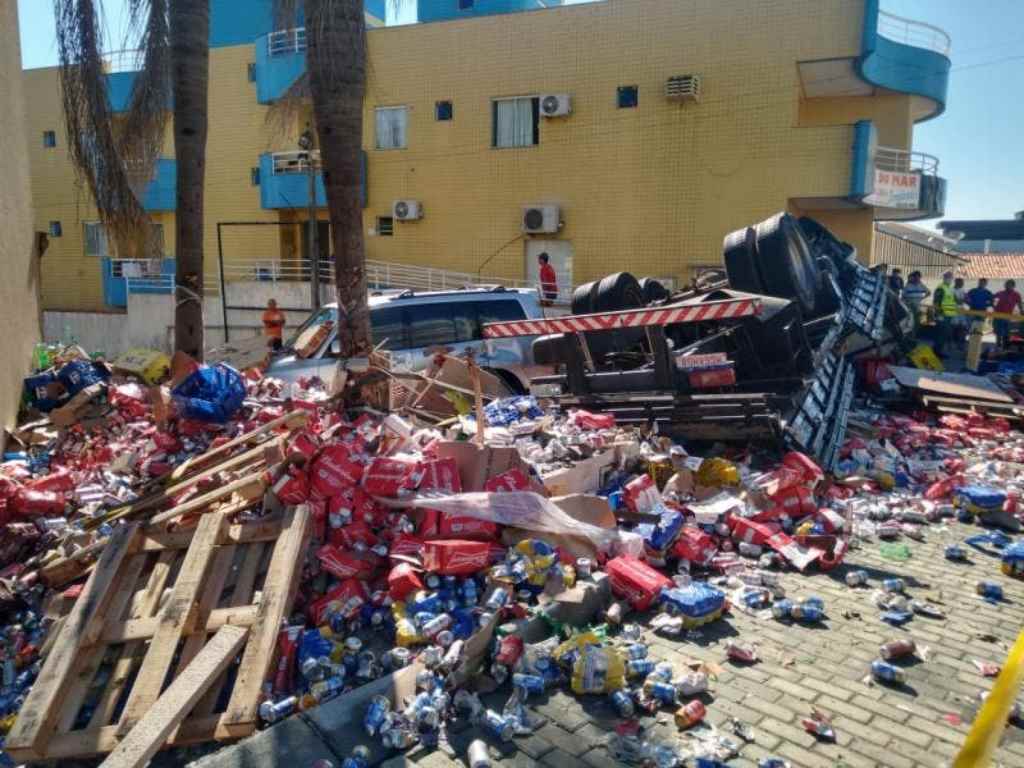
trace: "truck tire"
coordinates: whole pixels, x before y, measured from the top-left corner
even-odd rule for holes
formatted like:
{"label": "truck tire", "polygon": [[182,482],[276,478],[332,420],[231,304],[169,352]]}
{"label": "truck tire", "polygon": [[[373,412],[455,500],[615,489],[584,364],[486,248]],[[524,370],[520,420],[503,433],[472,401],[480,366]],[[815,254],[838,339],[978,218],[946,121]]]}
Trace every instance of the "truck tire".
{"label": "truck tire", "polygon": [[573,292],[571,302],[571,310],[572,314],[587,314],[592,312],[592,292],[597,282],[590,282],[578,286]]}
{"label": "truck tire", "polygon": [[737,230],[725,236],[723,244],[723,257],[730,286],[736,290],[758,294],[765,293],[764,285],[758,272],[757,257],[757,242],[755,230],[751,227]]}
{"label": "truck tire", "polygon": [[644,306],[643,290],[634,276],[626,272],[621,272],[609,275],[602,279],[598,286],[593,303],[593,312],[607,312],[638,308]]}
{"label": "truck tire", "polygon": [[767,294],[796,300],[806,317],[815,317],[817,290],[820,283],[818,268],[802,230],[794,217],[786,213],[781,213],[758,224],[756,228],[757,242],[758,270]]}
{"label": "truck tire", "polygon": [[643,296],[644,306],[670,298],[670,293],[661,282],[654,278],[648,277],[639,279],[639,285]]}

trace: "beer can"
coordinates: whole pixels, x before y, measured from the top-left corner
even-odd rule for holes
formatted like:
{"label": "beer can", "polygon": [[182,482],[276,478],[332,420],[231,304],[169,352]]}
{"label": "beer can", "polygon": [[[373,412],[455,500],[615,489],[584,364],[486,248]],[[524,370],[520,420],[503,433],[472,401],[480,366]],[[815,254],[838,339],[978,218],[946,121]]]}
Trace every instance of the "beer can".
{"label": "beer can", "polygon": [[787,599],[783,599],[775,602],[772,607],[773,618],[780,619],[790,618],[794,607],[793,603]]}
{"label": "beer can", "polygon": [[727,656],[732,660],[745,663],[752,663],[758,660],[757,652],[753,646],[745,645],[732,641],[728,641],[725,646]]}
{"label": "beer can", "polygon": [[1003,590],[1000,584],[990,581],[979,581],[976,587],[977,593],[987,600],[999,601],[1003,599]]}
{"label": "beer can", "polygon": [[645,659],[630,659],[626,665],[626,673],[628,677],[638,678],[639,677],[646,677],[654,671],[656,665],[656,661]]}
{"label": "beer can", "polygon": [[469,744],[467,759],[470,768],[491,768],[492,764],[487,745],[483,740],[477,739]]}
{"label": "beer can", "polygon": [[582,557],[577,559],[576,564],[576,570],[578,578],[584,580],[591,578],[593,564],[589,558]]}
{"label": "beer can", "polygon": [[372,737],[377,735],[384,723],[391,708],[391,703],[385,696],[377,695],[372,698],[368,707],[364,715],[363,725],[367,734]]}
{"label": "beer can", "polygon": [[889,661],[911,655],[916,652],[916,645],[913,639],[906,638],[891,641],[881,646],[879,650],[880,655],[884,660]]}
{"label": "beer can", "polygon": [[903,579],[897,578],[889,578],[882,581],[882,587],[885,592],[890,593],[903,593],[905,590],[905,583]]}
{"label": "beer can", "polygon": [[635,712],[635,707],[633,699],[629,692],[622,689],[614,690],[610,695],[612,705],[621,718],[631,718]]}
{"label": "beer can", "polygon": [[675,686],[670,683],[666,683],[659,680],[646,680],[642,688],[646,694],[663,704],[675,704],[677,699],[677,690]]}
{"label": "beer can", "polygon": [[740,542],[738,545],[738,551],[741,556],[755,558],[759,558],[763,552],[763,548],[762,546],[746,542]]}
{"label": "beer can", "polygon": [[703,703],[699,699],[695,699],[677,710],[674,717],[677,727],[684,729],[689,728],[701,722],[706,715],[706,709]]}
{"label": "beer can", "polygon": [[856,570],[847,573],[845,578],[846,584],[850,587],[855,587],[867,585],[869,578],[867,571],[861,570]]}
{"label": "beer can", "polygon": [[947,560],[958,562],[963,562],[967,560],[967,552],[965,548],[959,545],[954,544],[946,547],[944,553]]}
{"label": "beer can", "polygon": [[544,692],[546,685],[545,679],[541,676],[521,673],[514,673],[512,677],[512,682],[513,688],[522,690],[528,694],[540,694]]}
{"label": "beer can", "polygon": [[502,741],[508,742],[513,739],[515,731],[514,723],[503,715],[493,710],[488,709],[480,720],[479,725],[486,733]]}
{"label": "beer can", "polygon": [[871,665],[871,672],[872,676],[876,681],[890,683],[903,684],[906,678],[904,670],[886,662],[878,660],[874,660]]}
{"label": "beer can", "polygon": [[822,610],[813,605],[803,604],[793,606],[791,613],[792,618],[803,622],[814,623],[820,621],[824,618],[824,614]]}
{"label": "beer can", "polygon": [[646,645],[642,643],[633,643],[625,648],[625,654],[628,659],[637,660],[646,659],[648,654],[648,649]]}

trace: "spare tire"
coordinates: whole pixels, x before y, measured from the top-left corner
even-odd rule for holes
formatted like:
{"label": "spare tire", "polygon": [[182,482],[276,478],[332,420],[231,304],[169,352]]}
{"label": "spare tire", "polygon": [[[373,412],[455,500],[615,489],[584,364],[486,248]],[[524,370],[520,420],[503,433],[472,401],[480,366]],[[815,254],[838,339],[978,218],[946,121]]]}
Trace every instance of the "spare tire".
{"label": "spare tire", "polygon": [[671,295],[669,291],[661,282],[654,278],[648,277],[639,279],[639,284],[642,293],[644,305],[649,305],[656,302],[668,299]]}
{"label": "spare tire", "polygon": [[592,312],[592,290],[596,285],[595,281],[579,285],[573,292],[571,302],[571,310],[572,314],[587,314]]}
{"label": "spare tire", "polygon": [[802,230],[796,219],[788,213],[781,213],[758,224],[756,228],[758,264],[758,271],[767,294],[792,299],[798,303],[806,316],[815,317],[816,301],[820,279],[818,268]]}
{"label": "spare tire", "polygon": [[622,272],[609,275],[601,280],[598,286],[593,303],[593,312],[607,312],[638,308],[644,306],[644,295],[639,283],[634,276],[626,272]]}
{"label": "spare tire", "polygon": [[723,244],[723,257],[730,286],[736,290],[758,294],[766,292],[758,270],[757,261],[757,240],[755,230],[751,227],[743,229],[737,230],[725,236]]}

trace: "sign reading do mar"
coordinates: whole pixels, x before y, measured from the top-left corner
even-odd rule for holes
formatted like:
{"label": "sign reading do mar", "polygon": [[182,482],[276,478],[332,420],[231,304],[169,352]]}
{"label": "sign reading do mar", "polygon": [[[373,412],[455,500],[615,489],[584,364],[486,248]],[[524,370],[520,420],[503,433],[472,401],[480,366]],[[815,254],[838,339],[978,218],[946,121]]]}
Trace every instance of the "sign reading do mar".
{"label": "sign reading do mar", "polygon": [[874,189],[872,194],[864,198],[865,203],[880,207],[906,209],[917,209],[920,205],[920,195],[921,179],[919,173],[896,172],[875,169]]}

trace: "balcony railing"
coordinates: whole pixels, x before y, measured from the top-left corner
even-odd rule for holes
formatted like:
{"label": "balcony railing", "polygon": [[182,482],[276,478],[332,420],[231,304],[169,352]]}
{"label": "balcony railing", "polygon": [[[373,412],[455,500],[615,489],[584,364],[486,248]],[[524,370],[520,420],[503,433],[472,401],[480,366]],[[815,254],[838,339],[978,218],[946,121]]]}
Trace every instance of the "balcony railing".
{"label": "balcony railing", "polygon": [[939,161],[937,157],[928,154],[878,146],[875,157],[875,166],[878,170],[902,173],[920,172],[925,175],[932,176],[938,176]]}
{"label": "balcony railing", "polygon": [[307,49],[306,36],[306,31],[304,27],[276,31],[268,34],[268,52],[271,57],[303,52]]}
{"label": "balcony railing", "polygon": [[901,17],[881,10],[878,19],[878,33],[889,40],[899,43],[932,51],[948,57],[951,50],[951,37],[943,30],[930,24]]}
{"label": "balcony railing", "polygon": [[107,52],[102,55],[105,71],[108,74],[130,72],[137,72],[142,70],[144,61],[144,51],[141,49],[126,49]]}
{"label": "balcony railing", "polygon": [[273,169],[273,174],[305,174],[309,172],[311,162],[314,170],[320,170],[321,166],[319,149],[310,151],[295,151],[272,153]]}

